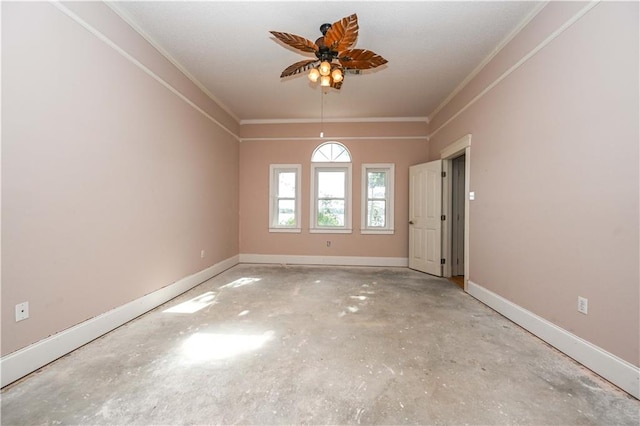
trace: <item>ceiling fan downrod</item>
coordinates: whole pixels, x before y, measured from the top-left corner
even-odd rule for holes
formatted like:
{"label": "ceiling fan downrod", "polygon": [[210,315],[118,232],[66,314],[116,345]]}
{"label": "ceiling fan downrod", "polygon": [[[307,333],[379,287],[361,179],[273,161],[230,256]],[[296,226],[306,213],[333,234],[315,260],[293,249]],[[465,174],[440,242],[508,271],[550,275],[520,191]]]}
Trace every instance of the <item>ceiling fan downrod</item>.
{"label": "ceiling fan downrod", "polygon": [[322,33],[322,37],[318,38],[315,42],[319,49],[315,53],[316,57],[320,60],[330,62],[338,56],[338,52],[330,50],[326,45],[325,40],[325,36],[327,32],[333,25],[329,23],[325,23],[320,26],[320,32]]}
{"label": "ceiling fan downrod", "polygon": [[328,23],[325,23],[320,26],[320,31],[324,37],[325,34],[326,36],[326,32],[332,27],[332,24]]}

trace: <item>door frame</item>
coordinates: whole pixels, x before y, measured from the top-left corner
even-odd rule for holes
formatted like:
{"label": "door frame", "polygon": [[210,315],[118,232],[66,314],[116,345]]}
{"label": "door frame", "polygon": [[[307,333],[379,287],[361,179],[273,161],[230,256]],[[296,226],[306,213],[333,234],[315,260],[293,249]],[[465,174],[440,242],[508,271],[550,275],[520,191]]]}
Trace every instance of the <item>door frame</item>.
{"label": "door frame", "polygon": [[[469,221],[470,166],[471,160],[470,156],[471,146],[471,134],[468,134],[445,147],[440,152],[440,157],[443,162],[442,168],[445,175],[443,179],[442,196],[443,201],[442,206],[443,213],[448,219],[451,215],[452,205],[452,181],[451,177],[452,163],[453,159],[463,154],[465,155],[465,180],[464,185],[465,197],[464,210],[465,214],[464,221],[464,291],[468,292],[469,268]],[[452,220],[446,220],[442,230],[442,256],[445,260],[443,271],[443,277],[451,277],[451,270]]]}

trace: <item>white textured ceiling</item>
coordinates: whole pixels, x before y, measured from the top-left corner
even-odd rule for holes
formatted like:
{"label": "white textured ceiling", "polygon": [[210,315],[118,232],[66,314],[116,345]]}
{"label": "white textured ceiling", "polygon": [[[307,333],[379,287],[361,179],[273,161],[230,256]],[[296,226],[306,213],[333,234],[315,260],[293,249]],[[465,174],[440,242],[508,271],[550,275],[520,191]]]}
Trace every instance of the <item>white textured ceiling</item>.
{"label": "white textured ceiling", "polygon": [[320,36],[319,28],[322,23],[330,23],[357,12],[360,29],[356,47],[372,50],[388,60],[388,64],[360,75],[347,75],[340,91],[329,89],[324,96],[324,118],[426,117],[539,6],[538,2],[497,1],[447,2],[424,1],[418,2],[374,1],[275,2],[271,1],[249,2],[236,1],[220,2],[150,2],[119,2],[110,4],[115,10],[203,86],[225,108],[240,120],[297,119],[318,119],[321,106],[321,89],[308,81],[304,73],[284,79],[279,78],[281,71],[292,63],[305,59],[305,55],[284,46],[273,38],[269,30],[292,33],[314,40]]}

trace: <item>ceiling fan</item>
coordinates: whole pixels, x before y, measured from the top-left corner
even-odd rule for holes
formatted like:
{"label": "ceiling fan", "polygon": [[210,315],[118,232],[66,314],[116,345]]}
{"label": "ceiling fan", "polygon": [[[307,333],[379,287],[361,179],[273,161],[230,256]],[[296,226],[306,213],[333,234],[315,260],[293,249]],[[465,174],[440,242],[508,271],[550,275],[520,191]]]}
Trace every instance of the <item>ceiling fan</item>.
{"label": "ceiling fan", "polygon": [[290,76],[309,70],[308,79],[315,83],[320,79],[321,86],[340,89],[344,79],[345,70],[362,70],[375,68],[388,62],[385,58],[369,50],[352,48],[357,39],[359,26],[356,13],[332,24],[326,23],[321,25],[320,30],[323,35],[313,42],[303,37],[292,34],[274,31],[270,31],[276,38],[287,45],[306,53],[313,53],[316,58],[296,62],[285,69],[280,76],[282,78]]}

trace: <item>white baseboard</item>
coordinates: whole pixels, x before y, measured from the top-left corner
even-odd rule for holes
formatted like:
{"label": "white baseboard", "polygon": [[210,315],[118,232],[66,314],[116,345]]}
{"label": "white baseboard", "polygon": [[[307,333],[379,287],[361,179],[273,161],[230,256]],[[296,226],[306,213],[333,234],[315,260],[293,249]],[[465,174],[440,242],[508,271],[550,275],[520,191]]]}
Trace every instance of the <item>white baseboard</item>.
{"label": "white baseboard", "polygon": [[299,265],[322,265],[345,266],[368,266],[391,267],[408,267],[408,258],[392,257],[369,257],[347,256],[319,256],[297,255],[274,255],[252,254],[240,254],[240,263],[286,264]]}
{"label": "white baseboard", "polygon": [[468,281],[468,293],[474,297],[559,350],[638,399],[640,399],[640,368],[633,365],[626,361],[579,337],[519,306],[475,283]]}
{"label": "white baseboard", "polygon": [[135,300],[55,334],[49,337],[3,357],[0,360],[0,386],[3,387],[17,380],[72,351],[120,326],[168,301],[220,273],[238,264],[240,256],[236,255],[201,271]]}

